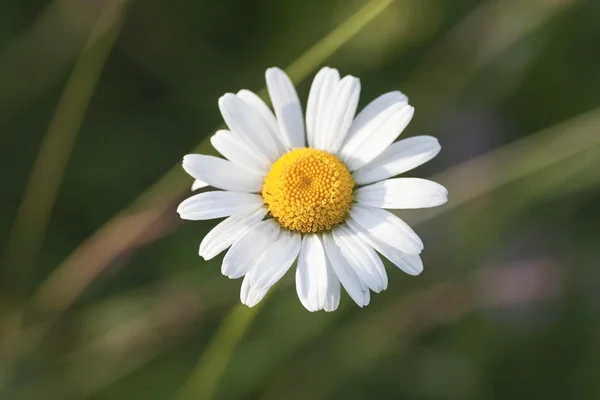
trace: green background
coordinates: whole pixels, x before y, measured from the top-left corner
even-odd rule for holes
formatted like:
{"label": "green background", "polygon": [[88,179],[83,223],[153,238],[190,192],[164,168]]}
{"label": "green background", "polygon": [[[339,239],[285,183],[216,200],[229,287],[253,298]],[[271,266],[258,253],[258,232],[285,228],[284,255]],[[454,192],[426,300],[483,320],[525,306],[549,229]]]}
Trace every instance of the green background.
{"label": "green background", "polygon": [[[273,291],[230,360],[214,396],[219,399],[595,399],[600,397],[600,259],[600,2],[580,0],[396,0],[322,63],[361,78],[361,107],[381,93],[398,89],[407,94],[417,113],[402,137],[425,134],[436,136],[443,147],[439,157],[406,175],[435,178],[449,189],[449,203],[439,209],[400,212],[424,240],[424,273],[412,278],[388,264],[389,287],[362,310],[344,293],[338,312],[307,313],[296,297],[292,270]],[[266,67],[287,66],[368,2],[349,0],[150,0],[133,2],[126,7],[123,26],[107,60],[75,139],[41,247],[30,251],[16,240],[14,257],[4,256],[0,278],[0,399],[175,399],[229,310],[238,303],[240,282],[220,276],[220,256],[206,263],[196,254],[200,240],[216,222],[180,222],[174,209],[191,181],[181,168],[134,209],[143,212],[164,205],[154,222],[132,241],[126,238],[135,221],[127,221],[103,237],[108,241],[76,260],[45,298],[38,294],[66,258],[108,220],[133,202],[196,145],[213,134],[221,122],[216,100],[224,93],[243,89],[261,90]],[[33,165],[79,55],[101,11],[121,2],[60,0],[53,2],[25,0],[0,2],[0,241],[9,253],[11,232]],[[47,305],[83,281],[94,262],[100,262],[97,272],[67,306],[57,312]],[[297,87],[303,105],[317,65]],[[49,153],[61,154],[61,143]]]}

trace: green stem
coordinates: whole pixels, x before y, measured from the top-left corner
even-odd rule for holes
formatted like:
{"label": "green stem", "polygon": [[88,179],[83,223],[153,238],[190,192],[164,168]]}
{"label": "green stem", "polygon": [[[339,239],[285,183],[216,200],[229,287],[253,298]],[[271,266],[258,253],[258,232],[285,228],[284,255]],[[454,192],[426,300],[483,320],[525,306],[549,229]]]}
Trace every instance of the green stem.
{"label": "green stem", "polygon": [[18,296],[24,296],[29,290],[28,275],[41,248],[64,173],[78,133],[109,54],[117,38],[122,22],[125,0],[108,1],[95,23],[70,75],[42,143],[33,167],[9,237],[7,249],[2,261],[3,266],[12,273],[19,274],[21,284],[14,288],[20,292]]}
{"label": "green stem", "polygon": [[249,328],[261,307],[265,304],[266,298],[252,309],[239,303],[229,312],[203,353],[187,381],[180,391],[178,399],[183,400],[202,400],[212,398],[240,341]]}
{"label": "green stem", "polygon": [[[117,38],[123,21],[125,6],[128,0],[108,0],[93,26],[70,75],[42,143],[33,167],[8,240],[7,249],[0,264],[7,273],[12,273],[19,276],[12,279],[5,279],[13,285],[4,289],[14,291],[16,301],[24,301],[30,289],[29,274],[42,245],[61,182],[79,130],[104,67]],[[17,310],[6,319],[6,327],[10,334],[4,344],[10,351],[0,352],[0,393],[10,377],[13,364],[22,351],[22,310]]]}

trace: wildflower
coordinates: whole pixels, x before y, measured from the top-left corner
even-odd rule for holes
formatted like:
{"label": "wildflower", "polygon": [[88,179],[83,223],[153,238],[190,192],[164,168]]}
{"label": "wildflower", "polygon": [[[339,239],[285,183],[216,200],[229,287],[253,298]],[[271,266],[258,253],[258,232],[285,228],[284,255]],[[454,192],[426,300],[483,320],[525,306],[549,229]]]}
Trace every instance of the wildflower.
{"label": "wildflower", "polygon": [[370,291],[379,292],[387,288],[388,278],[379,254],[410,275],[417,275],[424,270],[420,255],[424,245],[417,234],[401,219],[384,209],[410,209],[439,206],[447,201],[447,190],[436,182],[415,178],[392,178],[432,159],[441,150],[438,141],[431,136],[419,136],[394,142],[411,120],[414,110],[406,96],[397,91],[386,93],[372,101],[355,117],[360,91],[360,81],[352,76],[341,77],[336,69],[324,67],[315,77],[309,94],[305,119],[295,88],[286,74],[276,67],[266,70],[266,80],[274,112],[255,94],[247,90],[226,94],[219,99],[219,107],[229,130],[220,130],[210,139],[213,145],[225,158],[194,154],[184,156],[183,167],[196,180],[194,187],[212,186],[220,190],[201,193],[184,200],[177,209],[182,219],[203,220],[227,217],[206,235],[200,246],[200,255],[207,261],[229,248],[222,262],[222,273],[231,278],[244,278],[241,289],[241,302],[252,307],[261,301],[267,292],[290,268],[296,259],[296,289],[301,302],[308,311],[333,311],[339,306],[341,285],[358,306],[366,306],[370,301]]}

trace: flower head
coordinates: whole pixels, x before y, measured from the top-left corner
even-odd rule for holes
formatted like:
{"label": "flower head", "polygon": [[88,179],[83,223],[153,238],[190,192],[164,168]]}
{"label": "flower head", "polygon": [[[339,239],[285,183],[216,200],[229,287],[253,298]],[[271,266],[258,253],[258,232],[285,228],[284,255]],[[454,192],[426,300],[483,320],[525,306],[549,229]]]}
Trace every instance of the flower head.
{"label": "flower head", "polygon": [[387,288],[387,275],[379,254],[410,275],[420,274],[423,266],[419,255],[424,246],[416,233],[402,220],[384,209],[406,209],[439,206],[447,201],[447,190],[439,184],[419,178],[392,178],[432,159],[441,150],[438,141],[431,136],[419,136],[394,142],[410,121],[414,111],[406,96],[397,91],[384,94],[372,101],[355,118],[361,83],[353,76],[340,77],[337,70],[325,67],[315,76],[308,98],[305,120],[296,90],[287,75],[277,67],[266,70],[267,85],[275,113],[255,94],[246,90],[222,96],[218,105],[229,130],[218,131],[210,141],[224,158],[193,154],[184,157],[183,167],[195,180],[193,190],[210,185],[220,190],[194,195],[181,203],[177,210],[182,219],[199,220],[227,217],[208,233],[200,245],[200,255],[207,261],[229,248],[222,262],[222,273],[231,278],[243,278],[240,301],[249,306],[255,306],[296,261],[296,287],[301,303],[310,311],[333,311],[339,306],[341,285],[360,307],[370,302],[370,291],[379,292]]}

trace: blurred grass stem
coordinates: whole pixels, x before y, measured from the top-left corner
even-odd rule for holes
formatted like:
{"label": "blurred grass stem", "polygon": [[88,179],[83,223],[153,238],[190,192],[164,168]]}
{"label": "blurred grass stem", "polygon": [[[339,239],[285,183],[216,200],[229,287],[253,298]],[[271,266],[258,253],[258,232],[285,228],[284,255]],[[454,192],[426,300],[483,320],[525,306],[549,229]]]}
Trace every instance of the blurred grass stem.
{"label": "blurred grass stem", "polygon": [[295,84],[303,80],[320,64],[353,37],[383,11],[396,0],[371,0],[364,6],[342,23],[289,66],[286,70]]}
{"label": "blurred grass stem", "polygon": [[219,328],[209,343],[192,372],[188,380],[179,393],[179,400],[206,400],[212,398],[240,341],[247,331],[267,299],[265,299],[254,307],[250,308],[238,302],[227,315]]}
{"label": "blurred grass stem", "polygon": [[125,0],[107,0],[82,50],[70,75],[44,138],[30,176],[11,231],[2,264],[6,270],[19,275],[21,285],[16,288],[23,296],[30,290],[28,277],[42,245],[63,176],[78,133],[109,54],[114,45],[123,21]]}

